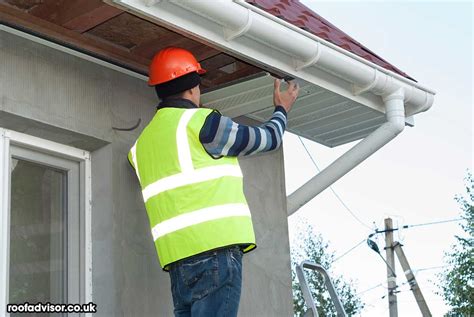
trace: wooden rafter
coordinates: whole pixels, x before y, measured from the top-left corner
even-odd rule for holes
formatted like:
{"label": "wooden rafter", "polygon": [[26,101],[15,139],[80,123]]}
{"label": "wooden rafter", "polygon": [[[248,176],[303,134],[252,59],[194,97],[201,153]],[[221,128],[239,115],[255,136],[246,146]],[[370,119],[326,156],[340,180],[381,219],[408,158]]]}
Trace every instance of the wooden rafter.
{"label": "wooden rafter", "polygon": [[150,58],[157,52],[161,49],[170,46],[175,46],[184,48],[190,50],[194,55],[198,61],[202,61],[217,55],[221,53],[221,52],[203,44],[184,37],[181,35],[171,31],[164,29],[165,31],[160,36],[141,43],[137,46],[132,49],[132,53],[145,57]]}
{"label": "wooden rafter", "polygon": [[161,49],[168,46],[177,46],[190,50],[208,71],[207,76],[203,77],[202,83],[205,88],[218,86],[262,71],[249,63],[239,60],[196,38],[181,34],[123,11],[99,0],[0,0],[0,20],[11,26],[18,28],[68,47],[144,74],[148,73],[148,66],[154,54]]}
{"label": "wooden rafter", "polygon": [[116,8],[103,3],[101,5],[87,12],[85,12],[62,24],[64,27],[74,31],[82,33],[87,31],[123,13],[122,11]]}
{"label": "wooden rafter", "polygon": [[6,23],[29,31],[35,34],[47,35],[47,37],[57,42],[117,64],[126,66],[128,68],[147,75],[149,60],[132,54],[127,50],[114,45],[107,44],[106,42],[96,40],[52,23],[44,20],[0,2],[0,19]]}
{"label": "wooden rafter", "polygon": [[27,11],[28,13],[44,20],[60,25],[62,25],[77,17],[92,11],[104,5],[104,3],[100,0],[76,0],[72,1],[68,0],[42,0],[40,4]]}
{"label": "wooden rafter", "polygon": [[232,63],[236,61],[236,59],[226,54],[222,53],[207,59],[201,62],[201,66],[206,69],[209,70],[213,70],[218,69],[224,66]]}
{"label": "wooden rafter", "polygon": [[216,86],[230,82],[256,74],[261,72],[263,71],[259,69],[251,66],[246,66],[232,73],[228,74],[218,70],[217,71],[221,76],[217,77],[214,81],[213,79],[213,84]]}
{"label": "wooden rafter", "polygon": [[12,6],[24,10],[29,14],[58,25],[61,25],[69,29],[82,33],[124,12],[115,7],[109,5],[100,0],[77,0],[73,1],[61,0],[38,0],[34,1],[30,0],[25,2],[24,0],[0,0],[0,2],[6,2]]}

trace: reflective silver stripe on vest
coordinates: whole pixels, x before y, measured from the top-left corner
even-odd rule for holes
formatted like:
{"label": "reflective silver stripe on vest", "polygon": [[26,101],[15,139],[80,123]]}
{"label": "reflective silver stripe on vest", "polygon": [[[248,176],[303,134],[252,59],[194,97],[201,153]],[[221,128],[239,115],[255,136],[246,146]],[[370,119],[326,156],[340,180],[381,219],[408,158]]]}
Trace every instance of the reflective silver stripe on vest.
{"label": "reflective silver stripe on vest", "polygon": [[131,149],[132,160],[133,162],[137,177],[140,183],[140,177],[138,167],[136,152],[136,150],[138,139],[134,144],[132,148]]}
{"label": "reflective silver stripe on vest", "polygon": [[239,166],[237,165],[228,164],[212,166],[198,169],[194,169],[191,154],[187,133],[187,126],[192,117],[199,109],[186,109],[180,119],[177,127],[176,136],[178,159],[180,164],[181,172],[161,179],[145,187],[142,192],[145,203],[152,197],[157,195],[165,191],[177,188],[183,186],[211,180],[226,176],[239,177],[243,177]]}
{"label": "reflective silver stripe on vest", "polygon": [[213,166],[192,170],[191,172],[175,174],[161,179],[147,186],[142,192],[145,203],[152,197],[157,195],[162,192],[183,186],[215,179],[226,176],[239,177],[243,177],[240,167],[238,165],[224,164],[222,165]]}
{"label": "reflective silver stripe on vest", "polygon": [[197,111],[199,109],[189,109],[185,110],[180,119],[177,127],[176,136],[178,157],[182,173],[190,172],[194,169],[193,166],[189,143],[187,135],[187,126],[192,117]]}
{"label": "reflective silver stripe on vest", "polygon": [[251,217],[250,210],[246,204],[239,203],[237,204],[227,204],[210,207],[186,213],[164,221],[156,225],[152,229],[152,233],[154,241],[163,236],[181,229],[205,222],[218,219],[237,216],[244,216]]}

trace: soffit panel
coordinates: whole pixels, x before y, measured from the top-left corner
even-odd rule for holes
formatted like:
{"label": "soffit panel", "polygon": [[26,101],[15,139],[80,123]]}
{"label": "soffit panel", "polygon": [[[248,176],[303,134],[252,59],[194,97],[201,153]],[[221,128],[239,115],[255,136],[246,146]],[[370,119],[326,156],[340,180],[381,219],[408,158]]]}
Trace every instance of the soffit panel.
{"label": "soffit panel", "polygon": [[[333,147],[364,138],[386,121],[384,113],[373,109],[318,86],[301,81],[299,97],[288,116],[287,130],[329,147]],[[273,77],[265,73],[265,75],[203,94],[201,103],[206,107],[217,109],[224,115],[235,117],[244,116],[263,123],[269,119],[274,110],[273,103]]]}

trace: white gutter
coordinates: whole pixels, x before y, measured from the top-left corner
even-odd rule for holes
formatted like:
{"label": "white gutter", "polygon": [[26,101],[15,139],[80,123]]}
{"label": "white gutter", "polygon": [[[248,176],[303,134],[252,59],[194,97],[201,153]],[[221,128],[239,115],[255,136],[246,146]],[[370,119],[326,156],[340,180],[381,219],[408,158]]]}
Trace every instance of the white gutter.
{"label": "white gutter", "polygon": [[243,0],[232,0],[235,2],[245,7],[246,8],[264,16],[273,21],[304,35],[337,51],[342,54],[346,55],[360,62],[378,70],[388,75],[393,76],[399,80],[408,84],[409,86],[414,84],[419,88],[435,94],[435,92],[426,87],[398,74],[390,71],[361,57],[334,44],[315,35],[281,19],[253,5],[248,3]]}
{"label": "white gutter", "polygon": [[279,71],[322,87],[365,105],[386,113],[387,122],[337,160],[323,171],[288,197],[288,211],[290,215],[304,204],[390,141],[403,130],[406,117],[428,110],[433,103],[435,92],[421,85],[372,63],[354,54],[340,48],[310,33],[292,25],[240,0],[167,0],[112,0],[115,4],[145,18],[167,26],[189,36],[200,39],[243,58]]}
{"label": "white gutter", "polygon": [[193,37],[196,37],[242,57],[276,70],[282,71],[294,77],[303,79],[378,110],[383,111],[381,99],[374,96],[385,96],[403,87],[405,97],[406,115],[410,116],[429,109],[433,102],[434,91],[374,64],[290,24],[240,0],[202,0],[198,1],[188,0],[113,0],[113,4],[145,18],[165,25]]}

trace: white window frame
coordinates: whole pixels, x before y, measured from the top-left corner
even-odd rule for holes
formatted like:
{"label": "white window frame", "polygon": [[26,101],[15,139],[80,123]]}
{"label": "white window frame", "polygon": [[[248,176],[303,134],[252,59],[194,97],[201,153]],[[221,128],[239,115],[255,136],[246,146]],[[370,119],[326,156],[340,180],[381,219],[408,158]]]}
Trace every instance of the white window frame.
{"label": "white window frame", "polygon": [[[10,193],[10,146],[14,145],[74,161],[78,162],[84,170],[84,177],[81,183],[81,189],[84,193],[82,197],[80,212],[84,213],[84,255],[84,259],[80,259],[84,268],[84,298],[85,302],[80,304],[86,304],[92,301],[92,256],[91,233],[91,162],[90,153],[87,151],[14,131],[0,128],[0,316],[4,313],[9,316],[6,312],[6,307],[8,303],[9,245],[9,237]],[[83,314],[86,316],[91,316],[91,314]]]}

